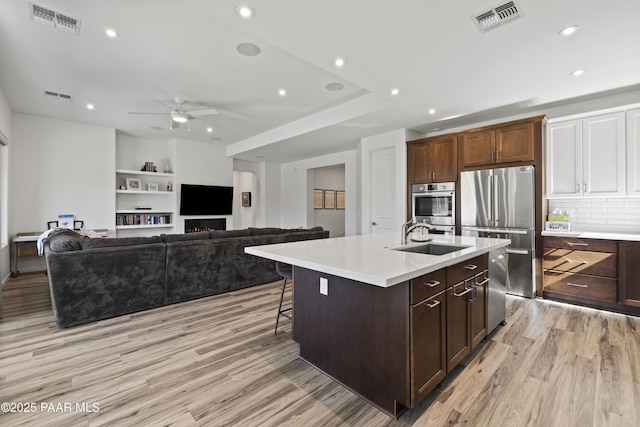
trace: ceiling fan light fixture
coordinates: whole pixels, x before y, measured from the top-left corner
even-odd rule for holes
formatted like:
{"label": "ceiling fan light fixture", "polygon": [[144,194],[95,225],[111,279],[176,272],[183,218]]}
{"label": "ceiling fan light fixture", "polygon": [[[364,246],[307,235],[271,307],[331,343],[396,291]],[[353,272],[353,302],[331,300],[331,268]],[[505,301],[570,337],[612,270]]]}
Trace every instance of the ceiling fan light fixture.
{"label": "ceiling fan light fixture", "polygon": [[171,116],[172,120],[178,123],[185,123],[189,120],[189,116],[186,114],[181,112],[175,111],[171,112]]}

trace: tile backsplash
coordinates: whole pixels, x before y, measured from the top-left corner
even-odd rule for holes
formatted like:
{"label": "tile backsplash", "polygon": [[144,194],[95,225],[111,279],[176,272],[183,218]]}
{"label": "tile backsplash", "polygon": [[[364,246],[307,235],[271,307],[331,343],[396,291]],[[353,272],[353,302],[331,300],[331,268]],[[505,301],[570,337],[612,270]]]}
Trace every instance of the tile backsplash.
{"label": "tile backsplash", "polygon": [[549,199],[549,214],[556,208],[566,211],[569,214],[572,230],[581,231],[620,232],[636,233],[640,232],[640,198],[607,198],[597,199],[584,198],[580,199]]}

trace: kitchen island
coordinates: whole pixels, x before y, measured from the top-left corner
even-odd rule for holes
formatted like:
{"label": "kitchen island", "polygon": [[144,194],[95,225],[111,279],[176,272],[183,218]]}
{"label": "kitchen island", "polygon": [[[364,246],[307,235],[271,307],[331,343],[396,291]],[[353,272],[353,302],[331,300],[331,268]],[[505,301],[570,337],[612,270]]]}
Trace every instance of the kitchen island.
{"label": "kitchen island", "polygon": [[[509,240],[460,236],[434,236],[432,242],[401,245],[398,232],[249,247],[244,250],[250,254],[294,265],[293,339],[300,344],[300,357],[395,419],[408,408],[414,407],[487,335],[488,269],[488,253],[509,245]],[[439,255],[409,251],[427,251],[428,247]]]}

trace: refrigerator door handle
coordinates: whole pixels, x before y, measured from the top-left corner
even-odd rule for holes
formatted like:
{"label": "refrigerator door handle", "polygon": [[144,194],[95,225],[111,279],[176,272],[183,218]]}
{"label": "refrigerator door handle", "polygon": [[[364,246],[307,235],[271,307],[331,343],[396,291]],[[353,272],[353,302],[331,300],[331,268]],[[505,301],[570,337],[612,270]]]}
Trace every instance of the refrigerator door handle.
{"label": "refrigerator door handle", "polygon": [[488,208],[488,220],[492,220],[493,218],[493,196],[492,187],[493,177],[494,176],[490,175],[487,178],[487,186]]}
{"label": "refrigerator door handle", "polygon": [[463,226],[463,230],[482,232],[496,233],[507,234],[519,234],[524,235],[528,234],[528,231],[523,229],[499,229],[491,228],[473,227]]}
{"label": "refrigerator door handle", "polygon": [[525,249],[526,250],[512,249],[508,248],[507,250],[506,248],[506,253],[510,254],[527,255],[529,254],[529,251]]}
{"label": "refrigerator door handle", "polygon": [[494,191],[493,195],[494,199],[494,210],[495,224],[498,225],[499,219],[499,193],[499,180],[495,178],[497,177],[495,175],[493,176],[494,182],[493,181],[494,187]]}

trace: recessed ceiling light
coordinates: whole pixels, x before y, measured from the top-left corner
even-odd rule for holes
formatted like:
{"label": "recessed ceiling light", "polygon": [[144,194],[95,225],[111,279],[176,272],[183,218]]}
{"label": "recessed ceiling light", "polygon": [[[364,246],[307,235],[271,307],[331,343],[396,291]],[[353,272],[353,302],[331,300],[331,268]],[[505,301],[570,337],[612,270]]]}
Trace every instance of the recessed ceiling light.
{"label": "recessed ceiling light", "polygon": [[443,130],[443,128],[434,128],[433,130],[434,132]]}
{"label": "recessed ceiling light", "polygon": [[584,74],[585,70],[583,69],[579,69],[577,70],[576,70],[571,73],[569,73],[573,76],[580,76]]}
{"label": "recessed ceiling light", "polygon": [[334,83],[330,83],[325,86],[325,89],[331,91],[338,91],[343,89],[344,87],[343,83],[335,82]]}
{"label": "recessed ceiling light", "polygon": [[206,129],[208,133],[212,133],[213,132],[213,128],[211,127],[207,127],[207,129]]}
{"label": "recessed ceiling light", "polygon": [[218,137],[210,137],[210,140],[215,141],[219,141],[223,139],[219,137]]}
{"label": "recessed ceiling light", "polygon": [[345,65],[345,61],[344,59],[339,57],[340,58],[336,58],[334,62],[335,66],[339,68],[343,67]]}
{"label": "recessed ceiling light", "polygon": [[105,29],[105,34],[110,38],[117,38],[119,34],[113,29],[109,28]]}
{"label": "recessed ceiling light", "polygon": [[89,110],[94,110],[95,108],[94,104],[88,103],[87,105],[86,103],[86,108]]}
{"label": "recessed ceiling light", "polygon": [[244,18],[249,18],[253,16],[254,16],[254,11],[251,7],[247,6],[239,6],[236,10],[239,15]]}
{"label": "recessed ceiling light", "polygon": [[399,89],[395,88],[394,88],[390,91],[391,95],[396,96],[399,94]]}
{"label": "recessed ceiling light", "polygon": [[260,155],[255,157],[258,159],[266,159],[266,156],[262,155]]}
{"label": "recessed ceiling light", "polygon": [[150,129],[159,131],[164,130],[164,128],[159,126],[151,126]]}
{"label": "recessed ceiling light", "polygon": [[436,110],[432,108],[428,110],[428,113],[431,114],[435,114]]}
{"label": "recessed ceiling light", "polygon": [[239,53],[245,56],[255,56],[260,55],[261,51],[260,47],[253,43],[246,42],[238,44],[236,48]]}
{"label": "recessed ceiling light", "polygon": [[280,97],[285,97],[287,95],[287,91],[284,89],[282,88],[278,90],[278,93]]}
{"label": "recessed ceiling light", "polygon": [[565,28],[560,31],[559,30],[559,35],[564,36],[568,36],[574,34],[579,28],[580,27],[576,25],[572,25]]}

